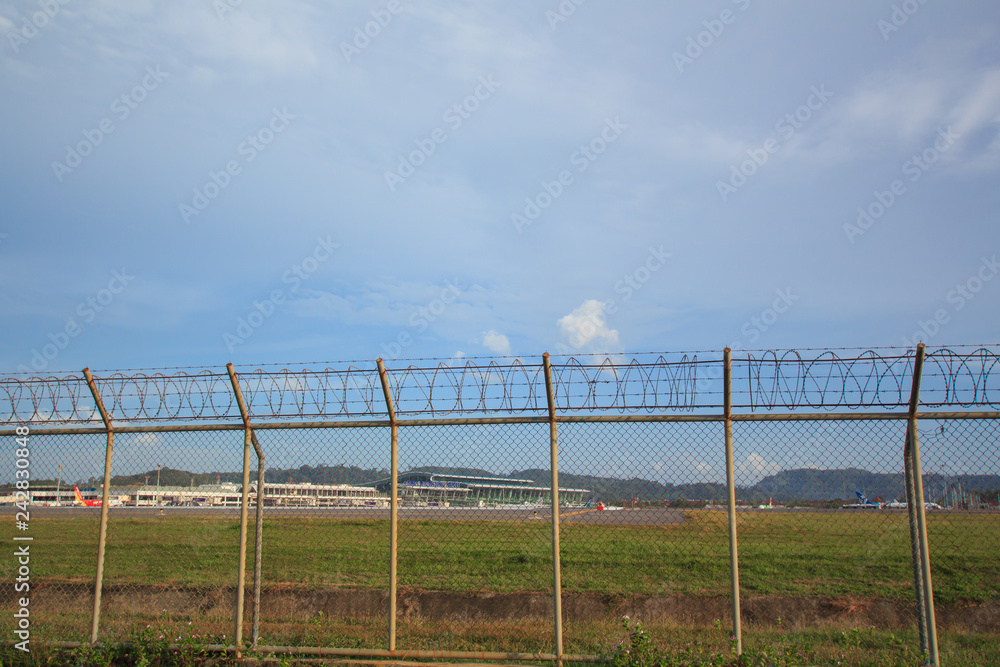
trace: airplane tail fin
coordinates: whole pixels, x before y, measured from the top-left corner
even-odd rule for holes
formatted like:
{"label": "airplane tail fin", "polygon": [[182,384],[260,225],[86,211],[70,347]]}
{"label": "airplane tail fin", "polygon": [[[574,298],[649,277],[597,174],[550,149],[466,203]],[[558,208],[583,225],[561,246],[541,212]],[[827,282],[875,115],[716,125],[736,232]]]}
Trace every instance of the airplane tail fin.
{"label": "airplane tail fin", "polygon": [[856,495],[858,498],[860,504],[868,504],[869,502],[868,498],[863,494],[859,491],[855,491]]}
{"label": "airplane tail fin", "polygon": [[80,503],[81,504],[85,504],[85,502],[81,495],[79,490],[77,486],[74,486],[74,491],[76,502]]}

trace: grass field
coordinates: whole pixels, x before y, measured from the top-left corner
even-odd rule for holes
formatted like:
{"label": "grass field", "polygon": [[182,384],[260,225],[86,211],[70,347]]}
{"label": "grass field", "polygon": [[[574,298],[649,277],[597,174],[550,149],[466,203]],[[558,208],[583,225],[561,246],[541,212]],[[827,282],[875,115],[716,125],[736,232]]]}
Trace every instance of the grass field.
{"label": "grass field", "polygon": [[[891,599],[912,599],[912,572],[906,516],[901,514],[878,516],[851,514],[759,514],[740,517],[739,532],[741,587],[745,593],[802,596],[874,596]],[[615,595],[640,594],[726,595],[729,589],[728,543],[725,512],[694,511],[681,524],[664,526],[618,526],[562,522],[561,533],[562,586],[565,592],[593,592]],[[398,562],[400,584],[414,589],[447,591],[542,592],[551,590],[551,531],[546,521],[405,521],[400,524]],[[222,518],[163,517],[113,519],[109,520],[105,582],[230,587],[235,583],[239,521]],[[326,518],[280,518],[267,521],[264,531],[264,578],[268,585],[385,589],[388,583],[388,522],[377,520],[338,520]],[[1000,597],[1000,516],[979,514],[928,516],[936,601],[942,605],[990,602]],[[89,518],[56,518],[32,520],[32,581],[92,582],[95,570],[97,521]],[[16,566],[13,559],[0,559],[0,576],[10,581]],[[251,521],[249,542],[252,561],[253,526]]]}
{"label": "grass field", "polygon": [[[848,665],[855,667],[917,667],[921,662],[917,632],[868,628],[822,628],[793,631],[778,627],[752,627],[744,631],[744,661],[738,665],[785,665],[789,666]],[[551,625],[527,622],[498,626],[471,622],[399,621],[399,650],[549,652],[552,645]],[[352,648],[385,648],[385,619],[316,619],[306,623],[277,620],[262,623],[261,645],[330,646]],[[184,657],[203,655],[197,649],[198,644],[231,642],[232,628],[229,622],[215,621],[193,629],[183,617],[163,617],[139,620],[130,631],[115,638],[143,645],[147,654],[153,654],[169,642],[181,645],[180,656],[164,647],[162,661],[151,660],[139,664],[190,665],[199,663]],[[736,666],[729,631],[723,627],[684,627],[670,624],[644,623],[642,627],[663,658],[662,665]],[[1000,636],[979,633],[948,631],[940,633],[940,663],[946,667],[1000,667]],[[611,657],[618,646],[629,647],[628,633],[620,619],[578,624],[565,642],[566,651]],[[36,641],[29,656],[0,645],[0,665],[79,665],[138,664],[133,662],[109,660],[98,650],[79,650],[60,654]],[[0,632],[9,635],[7,619],[0,621]]]}
{"label": "grass field", "polygon": [[[741,590],[744,597],[776,595],[804,598],[873,598],[913,603],[908,528],[904,514],[753,513],[739,516]],[[560,531],[563,593],[592,593],[604,596],[681,595],[697,599],[729,595],[728,543],[725,512],[691,511],[682,524],[661,526],[606,525],[563,522]],[[400,522],[398,568],[400,589],[462,593],[551,592],[551,526],[545,521],[420,521]],[[230,589],[235,585],[239,523],[231,518],[164,516],[110,519],[104,580],[107,585],[170,586]],[[302,590],[337,588],[383,590],[388,589],[388,521],[320,518],[270,518],[264,526],[263,586]],[[933,514],[928,517],[937,604],[943,608],[994,602],[1000,597],[1000,516],[980,514]],[[551,623],[462,619],[446,622],[400,619],[399,647],[456,650],[551,651]],[[93,583],[96,558],[96,517],[31,519],[31,576],[33,584]],[[867,629],[802,627],[789,617],[786,628],[745,625],[746,646],[808,647],[817,663],[853,652],[855,656],[894,655],[917,642],[911,629]],[[325,618],[290,614],[262,619],[262,641],[276,644],[384,648],[385,618]],[[171,615],[119,614],[108,612],[101,623],[108,636],[122,637],[146,625],[180,636],[194,626],[200,633],[231,634],[232,620]],[[680,651],[689,643],[723,655],[728,649],[728,632],[654,622],[648,627],[662,646]],[[607,653],[622,634],[617,617],[598,622],[567,622],[567,651]],[[941,645],[961,664],[989,664],[984,657],[1000,653],[999,637],[988,633],[944,631]],[[87,604],[36,617],[38,638],[78,640],[90,625]],[[0,559],[0,578],[13,580],[15,559]],[[250,522],[248,580],[252,581],[253,526]],[[910,664],[905,662],[865,662],[858,659],[846,664]],[[13,534],[11,516],[0,521]]]}

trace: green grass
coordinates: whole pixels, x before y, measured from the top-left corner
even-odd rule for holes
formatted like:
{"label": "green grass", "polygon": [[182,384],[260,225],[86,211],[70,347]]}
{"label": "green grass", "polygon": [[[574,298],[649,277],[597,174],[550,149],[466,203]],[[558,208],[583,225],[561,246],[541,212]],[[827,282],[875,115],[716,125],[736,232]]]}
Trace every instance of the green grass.
{"label": "green grass", "polygon": [[[912,601],[912,572],[906,515],[885,515],[788,513],[740,515],[739,530],[741,587],[744,593],[809,597],[856,596]],[[728,542],[725,512],[695,511],[680,525],[664,526],[595,525],[563,521],[561,528],[562,585],[565,593],[582,593],[716,596],[729,594]],[[551,527],[546,521],[404,521],[399,528],[398,568],[400,585],[413,589],[461,592],[551,592]],[[235,585],[239,524],[230,518],[165,517],[110,519],[104,582],[219,587]],[[389,545],[387,520],[339,520],[320,518],[273,518],[265,523],[263,568],[266,586],[386,589],[388,585]],[[1000,515],[931,514],[928,518],[936,602],[946,606],[990,602],[1000,597]],[[88,518],[32,519],[32,582],[92,582],[95,568],[97,522]],[[14,558],[0,559],[0,578],[13,579]],[[253,528],[250,524],[248,572],[252,571]]]}
{"label": "green grass", "polygon": [[[722,626],[693,628],[664,623],[642,623],[644,632],[661,660],[641,663],[647,667],[682,665],[745,667],[752,665],[850,665],[856,667],[915,667],[921,664],[917,637],[914,631],[894,631],[871,628],[787,630],[781,627],[755,627],[744,632],[744,660],[736,662],[729,632]],[[138,644],[128,648],[99,647],[60,651],[35,643],[29,656],[13,650],[9,645],[0,645],[0,666],[22,665],[193,665],[206,656],[198,644],[231,642],[231,626],[220,622],[194,628],[181,616],[162,615],[154,618],[138,618],[129,631],[116,638]],[[501,626],[487,623],[406,621],[398,622],[398,650],[551,652],[552,642],[551,624],[512,623]],[[354,648],[385,648],[385,619],[326,619],[317,617],[306,622],[271,618],[262,624],[261,644],[283,646],[330,646]],[[945,667],[1000,667],[1000,636],[957,632],[943,632],[940,636],[940,660]],[[619,618],[574,625],[564,644],[567,652],[612,657],[617,650],[636,646]],[[1,620],[0,632],[8,635],[7,621]],[[166,647],[168,641],[180,645],[178,650]],[[232,659],[223,664],[241,664]],[[295,664],[288,657],[284,664]]]}
{"label": "green grass", "polygon": [[[905,514],[755,513],[739,515],[740,572],[743,596],[777,595],[795,598],[882,599],[913,605],[912,570]],[[634,595],[684,595],[696,606],[699,598],[729,595],[729,571],[726,513],[692,510],[682,524],[666,526],[603,525],[561,522],[562,585],[565,593],[592,593],[613,598]],[[400,589],[470,593],[551,592],[551,526],[543,520],[520,521],[402,521],[399,530],[398,573]],[[232,589],[236,582],[239,523],[231,518],[170,516],[110,519],[104,580],[107,585],[181,586]],[[389,531],[388,521],[315,518],[270,518],[264,526],[264,587],[306,590],[332,588],[384,590],[388,589]],[[89,593],[96,562],[98,524],[95,518],[37,518],[31,520],[31,573],[33,603],[48,596],[49,604],[33,618],[34,641],[83,639],[90,626]],[[939,609],[997,601],[1000,593],[1000,516],[980,514],[933,514],[928,517],[936,599]],[[914,665],[907,652],[918,643],[912,631],[852,627],[849,619],[833,627],[812,627],[787,619],[786,628],[748,623],[743,627],[747,650],[786,656],[788,664]],[[551,651],[552,631],[550,621],[432,621],[400,614],[398,647],[482,651]],[[261,641],[274,644],[385,648],[386,618],[308,618],[305,612],[286,611],[264,615]],[[102,638],[124,639],[147,630],[161,630],[169,635],[232,636],[233,620],[220,612],[154,615],[124,611],[120,604],[102,616]],[[680,659],[694,648],[723,665],[729,650],[727,631],[717,628],[657,623],[645,624],[659,647]],[[942,630],[941,649],[944,665],[998,665],[1000,638],[988,633]],[[565,623],[566,651],[609,655],[622,634],[618,619]],[[0,577],[9,582],[15,577],[15,558],[0,558]],[[73,584],[64,605],[50,604],[62,584]],[[252,580],[253,525],[249,535],[248,582]],[[10,637],[8,615],[0,616],[0,632]],[[12,520],[6,516],[0,523],[13,532]],[[16,663],[0,658],[0,666]]]}

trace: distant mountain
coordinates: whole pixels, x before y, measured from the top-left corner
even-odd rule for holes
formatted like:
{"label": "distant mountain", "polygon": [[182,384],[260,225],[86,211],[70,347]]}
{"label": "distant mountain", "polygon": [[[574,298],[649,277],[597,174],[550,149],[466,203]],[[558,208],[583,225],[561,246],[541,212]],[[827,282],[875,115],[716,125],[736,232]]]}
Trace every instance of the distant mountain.
{"label": "distant mountain", "polygon": [[[589,489],[595,498],[613,503],[627,502],[636,499],[641,502],[661,501],[712,500],[723,501],[727,496],[726,485],[716,483],[702,483],[673,485],[640,478],[623,479],[564,473],[559,473],[559,488]],[[511,472],[511,477],[531,480],[540,486],[551,486],[551,476],[549,470],[537,469]]]}
{"label": "distant mountain", "polygon": [[[839,499],[854,501],[854,491],[860,491],[873,500],[877,497],[885,501],[905,500],[905,482],[903,473],[874,473],[860,469],[851,468],[847,469],[796,469],[784,471],[764,478],[748,490],[772,498],[777,502],[786,503],[797,501],[823,501]],[[1000,475],[942,475],[933,473],[923,475],[924,496],[928,501],[947,500],[948,495],[959,489],[967,493],[973,490],[984,497],[996,497],[1000,490]]]}
{"label": "distant mountain", "polygon": [[885,500],[905,497],[905,482],[902,474],[892,474],[874,473],[856,468],[827,470],[806,468],[783,471],[760,480],[752,489],[779,502],[785,503],[797,500],[815,501],[837,499],[855,499],[855,490],[860,490],[872,499],[879,497]]}
{"label": "distant mountain", "polygon": [[[206,484],[214,484],[218,482],[240,483],[243,474],[236,472],[226,472],[192,473],[182,470],[167,468],[165,467],[159,470],[159,482],[161,486],[186,486]],[[110,483],[114,486],[135,486],[145,484],[155,485],[157,481],[157,468],[145,472],[129,475],[112,475]],[[85,482],[89,486],[100,485],[103,480],[99,477],[91,477]]]}
{"label": "distant mountain", "polygon": [[500,477],[500,475],[487,471],[473,468],[457,467],[425,466],[413,468],[407,472],[427,472],[440,474],[477,477]]}
{"label": "distant mountain", "polygon": [[[830,470],[812,469],[794,469],[771,475],[748,487],[736,487],[736,499],[749,504],[759,504],[772,499],[777,503],[855,501],[855,491],[860,491],[872,499],[879,497],[885,500],[906,499],[903,474],[874,473],[861,469],[851,468]],[[640,502],[703,500],[722,503],[727,497],[726,485],[718,483],[665,484],[641,478],[624,479],[559,473],[559,485],[563,488],[582,488],[591,490],[595,498],[618,504],[636,499]],[[926,473],[923,478],[925,496],[928,500],[943,499],[958,486],[966,492],[975,491],[984,497],[996,498],[1000,490],[1000,475],[967,475],[947,476]],[[529,479],[542,486],[550,485],[549,470],[530,469],[511,473],[512,477]]]}
{"label": "distant mountain", "polygon": [[333,466],[319,465],[315,467],[304,465],[296,469],[266,469],[264,480],[277,483],[299,483],[310,482],[314,484],[343,484],[360,485],[369,483],[389,476],[390,472],[384,469],[365,469],[354,466],[337,465]]}

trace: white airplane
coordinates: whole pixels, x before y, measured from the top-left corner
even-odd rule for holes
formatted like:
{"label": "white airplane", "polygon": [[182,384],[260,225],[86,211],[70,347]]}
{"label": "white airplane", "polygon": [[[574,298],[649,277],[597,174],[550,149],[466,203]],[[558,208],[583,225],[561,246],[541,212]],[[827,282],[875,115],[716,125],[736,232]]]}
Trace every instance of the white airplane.
{"label": "white airplane", "polygon": [[[907,502],[903,501],[893,500],[892,502],[884,503],[882,508],[891,509],[907,509],[908,505]],[[935,502],[925,502],[924,504],[925,510],[941,510],[945,508]]]}
{"label": "white airplane", "polygon": [[859,498],[857,503],[846,504],[842,505],[842,509],[880,509],[885,505],[878,497],[874,502],[869,500],[866,495],[862,494],[860,491],[856,491],[856,496]]}

